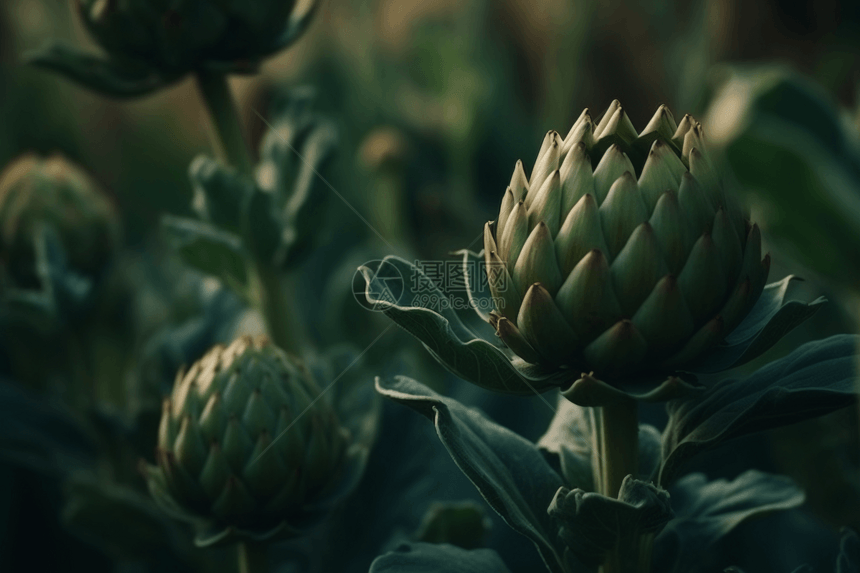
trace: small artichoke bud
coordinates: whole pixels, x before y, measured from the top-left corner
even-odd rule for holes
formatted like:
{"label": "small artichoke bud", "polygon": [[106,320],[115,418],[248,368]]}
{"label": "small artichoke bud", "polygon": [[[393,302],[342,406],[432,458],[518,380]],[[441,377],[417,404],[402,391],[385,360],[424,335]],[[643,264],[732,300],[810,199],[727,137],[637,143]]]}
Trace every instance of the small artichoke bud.
{"label": "small artichoke bud", "polygon": [[151,493],[162,508],[178,518],[197,523],[200,529],[196,544],[203,546],[243,540],[261,540],[296,535],[326,513],[327,508],[350,488],[353,452],[348,431],[340,426],[335,411],[315,383],[309,371],[263,337],[242,336],[226,347],[217,345],[187,371],[178,375],[171,396],[164,401],[156,451],[157,466],[143,466]]}
{"label": "small artichoke bud", "polygon": [[42,227],[50,227],[58,236],[67,258],[70,269],[88,278],[97,278],[113,257],[119,245],[119,228],[118,215],[112,202],[98,184],[80,168],[61,156],[55,156],[45,159],[32,155],[25,155],[11,163],[0,176],[0,261],[9,280],[18,288],[40,288],[35,244]]}
{"label": "small artichoke bud", "polygon": [[[485,227],[485,250],[495,299],[505,301],[491,316],[491,323],[507,346],[525,361],[551,367],[567,367],[609,381],[680,370],[704,356],[738,325],[761,295],[769,270],[769,256],[762,259],[760,231],[742,207],[725,188],[708,152],[702,125],[688,114],[678,126],[667,108],[663,105],[639,135],[616,100],[596,126],[586,109],[563,141],[555,130],[546,135],[528,181],[521,162],[517,163],[510,186],[506,189],[497,221]],[[493,276],[501,276],[500,265],[513,280],[503,289],[492,283]]]}

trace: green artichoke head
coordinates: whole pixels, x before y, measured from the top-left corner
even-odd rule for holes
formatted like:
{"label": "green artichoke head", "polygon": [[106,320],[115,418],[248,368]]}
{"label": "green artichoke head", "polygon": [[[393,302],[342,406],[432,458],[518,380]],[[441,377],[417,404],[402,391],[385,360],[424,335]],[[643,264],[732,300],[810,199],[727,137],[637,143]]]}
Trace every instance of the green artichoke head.
{"label": "green artichoke head", "polygon": [[149,0],[74,0],[79,12],[91,34],[113,58],[140,63],[166,74],[179,76],[187,72],[205,68],[214,68],[233,71],[252,70],[263,59],[282,49],[300,34],[316,4],[315,0]]}
{"label": "green artichoke head", "polygon": [[321,393],[309,371],[263,337],[242,336],[226,347],[217,345],[177,379],[171,396],[164,401],[156,452],[157,466],[144,466],[151,493],[162,508],[178,518],[198,524],[197,544],[203,546],[249,539],[259,541],[298,535],[324,516],[331,505],[352,488],[355,452],[348,431],[341,427],[334,410]]}
{"label": "green artichoke head", "polygon": [[762,293],[769,270],[769,257],[761,258],[761,233],[744,208],[727,191],[706,148],[702,125],[687,114],[678,125],[664,105],[639,134],[617,100],[597,123],[585,109],[565,138],[552,130],[546,135],[530,176],[526,177],[522,163],[518,161],[497,220],[486,224],[484,240],[487,275],[496,306],[490,319],[503,343],[526,362],[553,367],[567,367],[608,382],[674,372],[704,356],[738,325]]}
{"label": "green artichoke head", "polygon": [[119,245],[119,224],[118,215],[112,202],[99,185],[80,168],[61,156],[53,156],[45,159],[32,155],[25,155],[14,161],[0,174],[0,258],[7,276],[17,288],[36,288],[40,286],[37,269],[36,244],[37,235],[44,226],[49,226],[58,234],[71,268],[86,276],[97,277],[113,257]]}

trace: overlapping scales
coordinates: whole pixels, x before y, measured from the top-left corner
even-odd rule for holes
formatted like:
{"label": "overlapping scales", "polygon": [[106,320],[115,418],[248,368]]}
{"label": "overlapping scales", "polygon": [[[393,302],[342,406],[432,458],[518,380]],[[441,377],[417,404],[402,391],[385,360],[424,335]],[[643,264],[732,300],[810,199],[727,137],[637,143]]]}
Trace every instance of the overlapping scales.
{"label": "overlapping scales", "polygon": [[518,161],[496,221],[486,224],[484,238],[489,284],[497,305],[490,319],[504,343],[527,362],[592,371],[604,379],[658,370],[681,368],[703,355],[737,326],[762,293],[769,272],[769,257],[761,258],[761,233],[738,203],[724,188],[706,149],[702,126],[687,114],[678,125],[667,108],[662,105],[643,131],[638,134],[617,99],[597,124],[586,109],[564,138],[552,130],[545,137],[529,178]]}

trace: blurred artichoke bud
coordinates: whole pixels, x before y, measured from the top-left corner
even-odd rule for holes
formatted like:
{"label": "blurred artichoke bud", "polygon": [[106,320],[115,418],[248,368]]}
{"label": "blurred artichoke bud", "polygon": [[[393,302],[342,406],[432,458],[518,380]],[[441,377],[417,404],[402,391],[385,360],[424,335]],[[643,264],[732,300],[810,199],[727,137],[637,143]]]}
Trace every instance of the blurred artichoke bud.
{"label": "blurred artichoke bud", "polygon": [[74,4],[88,30],[107,53],[107,58],[86,53],[60,43],[52,44],[31,54],[29,59],[32,63],[57,72],[89,88],[113,97],[134,97],[151,93],[179,80],[188,73],[204,72],[225,73],[254,73],[264,59],[287,47],[305,31],[319,4],[318,0],[259,0],[236,2],[213,0],[75,0]]}
{"label": "blurred artichoke bud", "polygon": [[204,67],[235,70],[250,69],[294,40],[304,28],[316,3],[299,0],[256,0],[248,2],[224,2],[205,0],[195,2],[139,0],[79,0],[76,4],[82,18],[91,34],[112,57],[141,62],[161,71],[178,75]]}
{"label": "blurred artichoke bud", "polygon": [[687,114],[678,126],[666,106],[661,106],[642,133],[637,133],[620,104],[615,100],[598,124],[585,110],[564,139],[554,130],[547,134],[529,179],[518,161],[497,220],[485,226],[484,243],[489,285],[497,306],[490,319],[506,345],[528,363],[570,367],[605,380],[637,377],[685,367],[722,341],[742,320],[761,294],[769,271],[769,256],[762,260],[760,230],[748,220],[750,216],[724,188],[706,149],[702,126]]}
{"label": "blurred artichoke bud", "polygon": [[36,246],[37,235],[47,225],[57,234],[71,270],[91,278],[97,277],[116,253],[119,242],[119,225],[118,216],[113,204],[101,188],[80,168],[61,156],[42,159],[32,155],[25,155],[10,164],[0,176],[0,257],[8,278],[19,288],[36,288],[40,286],[37,265]]}
{"label": "blurred artichoke bud", "polygon": [[175,517],[199,524],[198,546],[205,546],[243,540],[262,540],[297,535],[327,513],[328,508],[352,487],[352,458],[356,455],[348,431],[341,427],[332,406],[323,398],[310,373],[263,337],[243,336],[227,347],[216,345],[186,373],[179,373],[171,396],[164,402],[156,452],[158,466],[145,466],[149,489],[160,506]]}

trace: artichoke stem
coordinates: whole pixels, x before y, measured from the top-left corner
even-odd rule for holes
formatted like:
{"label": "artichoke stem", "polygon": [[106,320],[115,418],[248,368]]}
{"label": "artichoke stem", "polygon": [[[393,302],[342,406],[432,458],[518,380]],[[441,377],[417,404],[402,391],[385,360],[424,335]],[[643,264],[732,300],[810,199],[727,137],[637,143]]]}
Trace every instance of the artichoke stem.
{"label": "artichoke stem", "polygon": [[[253,162],[234,99],[227,81],[227,75],[202,71],[197,73],[197,83],[214,126],[223,160],[246,176],[253,177]],[[254,261],[249,263],[250,271],[255,280],[255,300],[265,319],[268,332],[275,344],[286,350],[297,351],[301,334],[301,322],[295,317],[281,274],[267,261]],[[245,213],[241,232],[247,237],[253,222],[248,220]]]}
{"label": "artichoke stem", "polygon": [[[637,476],[638,470],[638,421],[637,404],[635,400],[625,398],[616,403],[592,409],[595,464],[595,483],[599,493],[617,499],[624,478],[629,475]],[[610,552],[601,569],[601,573],[647,573],[650,551],[650,540],[636,535],[620,539],[616,548]]]}
{"label": "artichoke stem", "polygon": [[202,71],[197,74],[197,83],[208,112],[212,120],[220,147],[220,153],[223,160],[242,173],[251,176],[253,165],[249,148],[237,110],[236,105],[228,84],[226,74]]}
{"label": "artichoke stem", "polygon": [[597,424],[595,436],[598,441],[595,448],[599,455],[599,463],[596,469],[599,473],[596,478],[600,493],[610,497],[617,498],[622,482],[627,475],[636,476],[638,468],[638,422],[637,405],[634,400],[625,398],[617,403],[601,407],[595,416]]}
{"label": "artichoke stem", "polygon": [[289,277],[285,277],[279,270],[264,262],[257,261],[253,266],[252,270],[256,279],[256,302],[265,320],[267,332],[272,340],[278,347],[291,352],[298,353],[301,347],[304,334],[304,327],[302,322],[296,314],[288,292],[288,284]]}
{"label": "artichoke stem", "polygon": [[240,542],[238,545],[238,569],[239,573],[264,573],[268,571],[268,563],[266,553],[266,545],[260,543],[248,542]]}

